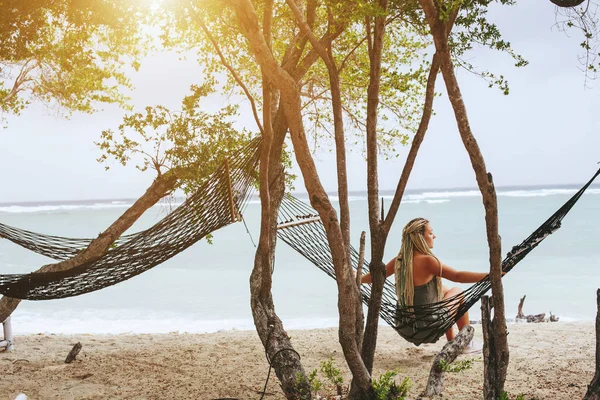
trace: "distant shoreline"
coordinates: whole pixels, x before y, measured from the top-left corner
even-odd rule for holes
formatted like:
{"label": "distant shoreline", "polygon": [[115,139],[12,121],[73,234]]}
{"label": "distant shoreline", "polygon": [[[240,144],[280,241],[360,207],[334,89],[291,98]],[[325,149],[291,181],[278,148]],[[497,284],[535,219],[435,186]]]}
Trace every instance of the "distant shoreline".
{"label": "distant shoreline", "polygon": [[[112,202],[133,203],[138,198],[108,198],[86,199],[50,200],[5,201],[0,201],[0,207],[15,206],[20,206],[27,207],[45,205],[53,206],[58,205],[92,205],[98,203],[107,203]],[[540,185],[527,185],[505,186],[496,187],[497,193],[513,191],[559,190],[577,190],[584,184],[580,183],[578,184],[562,184]],[[454,193],[479,191],[478,187],[456,187],[452,188],[427,188],[407,189],[404,196],[426,193]],[[390,196],[395,193],[395,189],[380,189],[380,196]],[[367,196],[367,191],[349,191],[349,196]],[[308,196],[307,192],[292,192],[291,194],[296,197],[306,198]],[[174,202],[180,202],[186,199],[184,196],[176,196],[172,198]],[[593,183],[589,189],[595,190],[600,190],[600,183]],[[329,196],[336,197],[338,192],[327,192]],[[258,199],[256,193],[253,198]]]}

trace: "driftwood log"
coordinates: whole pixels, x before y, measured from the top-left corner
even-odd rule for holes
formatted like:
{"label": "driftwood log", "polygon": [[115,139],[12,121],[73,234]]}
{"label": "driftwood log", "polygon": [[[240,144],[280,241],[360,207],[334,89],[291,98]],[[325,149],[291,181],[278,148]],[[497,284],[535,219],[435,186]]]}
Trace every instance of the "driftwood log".
{"label": "driftwood log", "polygon": [[[546,315],[545,313],[525,315],[523,312],[523,306],[526,296],[525,294],[520,300],[518,307],[518,311],[517,313],[516,320],[525,320],[529,323],[538,323],[546,321]],[[560,319],[554,315],[550,312],[549,322],[556,322]]]}
{"label": "driftwood log", "polygon": [[595,374],[590,384],[584,397],[584,400],[600,400],[600,288],[597,291],[597,313],[595,329],[596,331],[596,344],[595,367]]}
{"label": "driftwood log", "polygon": [[466,325],[453,340],[447,343],[437,355],[433,362],[428,381],[425,391],[420,395],[423,397],[429,397],[441,394],[443,390],[444,372],[442,367],[444,363],[449,364],[453,362],[464,350],[474,337],[474,329],[471,325]]}
{"label": "driftwood log", "polygon": [[65,360],[65,363],[70,363],[75,360],[76,356],[78,355],[82,348],[82,346],[80,342],[77,342],[73,347],[67,356]]}

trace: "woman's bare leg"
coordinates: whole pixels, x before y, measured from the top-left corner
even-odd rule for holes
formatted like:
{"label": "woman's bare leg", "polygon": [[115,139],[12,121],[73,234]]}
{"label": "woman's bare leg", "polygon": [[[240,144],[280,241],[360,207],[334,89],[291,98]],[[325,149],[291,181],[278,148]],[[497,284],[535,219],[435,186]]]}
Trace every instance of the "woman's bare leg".
{"label": "woman's bare leg", "polygon": [[[448,288],[444,286],[442,289],[443,290],[444,298],[445,299],[461,294],[462,290],[456,287]],[[469,325],[470,320],[469,319],[468,312],[466,312],[458,319],[456,324],[459,331],[465,326]],[[453,325],[446,333],[446,337],[448,341],[453,340],[455,336],[454,329]],[[455,307],[451,307],[450,312],[454,315],[456,311],[456,308],[460,304],[456,304]],[[462,299],[460,302],[462,303]]]}

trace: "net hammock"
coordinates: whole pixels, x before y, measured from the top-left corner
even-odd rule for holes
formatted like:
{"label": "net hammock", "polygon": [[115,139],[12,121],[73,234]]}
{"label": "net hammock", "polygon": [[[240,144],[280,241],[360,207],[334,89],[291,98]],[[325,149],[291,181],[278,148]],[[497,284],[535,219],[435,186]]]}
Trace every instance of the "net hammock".
{"label": "net hammock", "polygon": [[[457,295],[431,304],[407,307],[398,304],[394,283],[386,280],[384,284],[380,317],[391,326],[406,340],[416,345],[435,342],[492,287],[488,276]],[[277,236],[335,280],[335,274],[331,254],[324,227],[316,211],[298,199],[288,195],[281,204],[279,222]],[[526,239],[520,244],[513,247],[502,262],[502,271],[508,272],[548,236],[560,228],[563,219],[599,174],[599,169],[587,183]],[[361,285],[361,297],[364,304],[368,304],[371,293],[371,285]],[[359,257],[358,252],[351,246],[351,262],[353,266],[358,265]],[[368,262],[364,261],[363,270],[368,270]]]}
{"label": "net hammock", "polygon": [[[144,272],[176,255],[212,232],[236,221],[238,213],[243,212],[251,194],[251,183],[255,178],[260,152],[260,137],[250,142],[232,157],[230,162],[220,166],[199,189],[181,205],[151,228],[119,239],[108,252],[98,259],[64,271],[0,275],[0,293],[9,297],[32,300],[43,300],[70,297],[101,289],[123,281]],[[39,234],[2,225],[0,232],[1,236],[15,243],[44,255],[58,259],[70,258],[83,248],[87,247],[91,239],[73,239]]]}
{"label": "net hammock", "polygon": [[[0,275],[0,293],[21,299],[40,300],[70,297],[107,287],[139,274],[163,262],[202,238],[207,234],[233,222],[228,190],[231,186],[236,209],[243,210],[250,195],[249,184],[258,161],[260,141],[256,139],[240,152],[229,173],[222,166],[200,190],[168,216],[152,228],[135,234],[121,237],[117,242],[118,246],[99,260],[67,271],[9,275]],[[436,341],[475,303],[492,287],[487,277],[460,294],[436,303],[420,306],[404,307],[398,306],[394,284],[386,279],[382,296],[381,318],[394,328],[403,338],[417,345]],[[286,195],[279,210],[278,237],[335,280],[335,273],[326,234],[317,212],[308,205],[290,195]],[[40,234],[0,224],[0,236],[29,249],[56,259],[68,259],[88,245],[91,239],[74,239]],[[502,263],[503,271],[508,272],[543,240],[559,228],[562,220],[599,174],[600,170],[579,191],[524,241],[509,252]],[[361,285],[361,300],[367,305],[371,294],[371,286]],[[358,265],[358,252],[351,246],[351,265]],[[364,261],[363,269],[368,268],[368,262]]]}

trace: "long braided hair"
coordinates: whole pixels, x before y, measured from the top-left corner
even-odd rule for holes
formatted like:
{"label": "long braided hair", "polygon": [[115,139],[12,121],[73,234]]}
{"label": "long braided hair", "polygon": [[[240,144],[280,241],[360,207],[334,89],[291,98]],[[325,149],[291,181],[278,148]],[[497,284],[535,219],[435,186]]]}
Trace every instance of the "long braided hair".
{"label": "long braided hair", "polygon": [[[401,247],[395,263],[395,275],[396,291],[399,303],[403,306],[412,306],[414,301],[413,261],[413,256],[415,250],[421,253],[432,256],[437,259],[427,244],[424,237],[425,226],[430,222],[423,218],[415,218],[407,223],[403,230]],[[438,300],[441,300],[442,292],[442,286],[441,277],[436,276],[437,284]]]}

